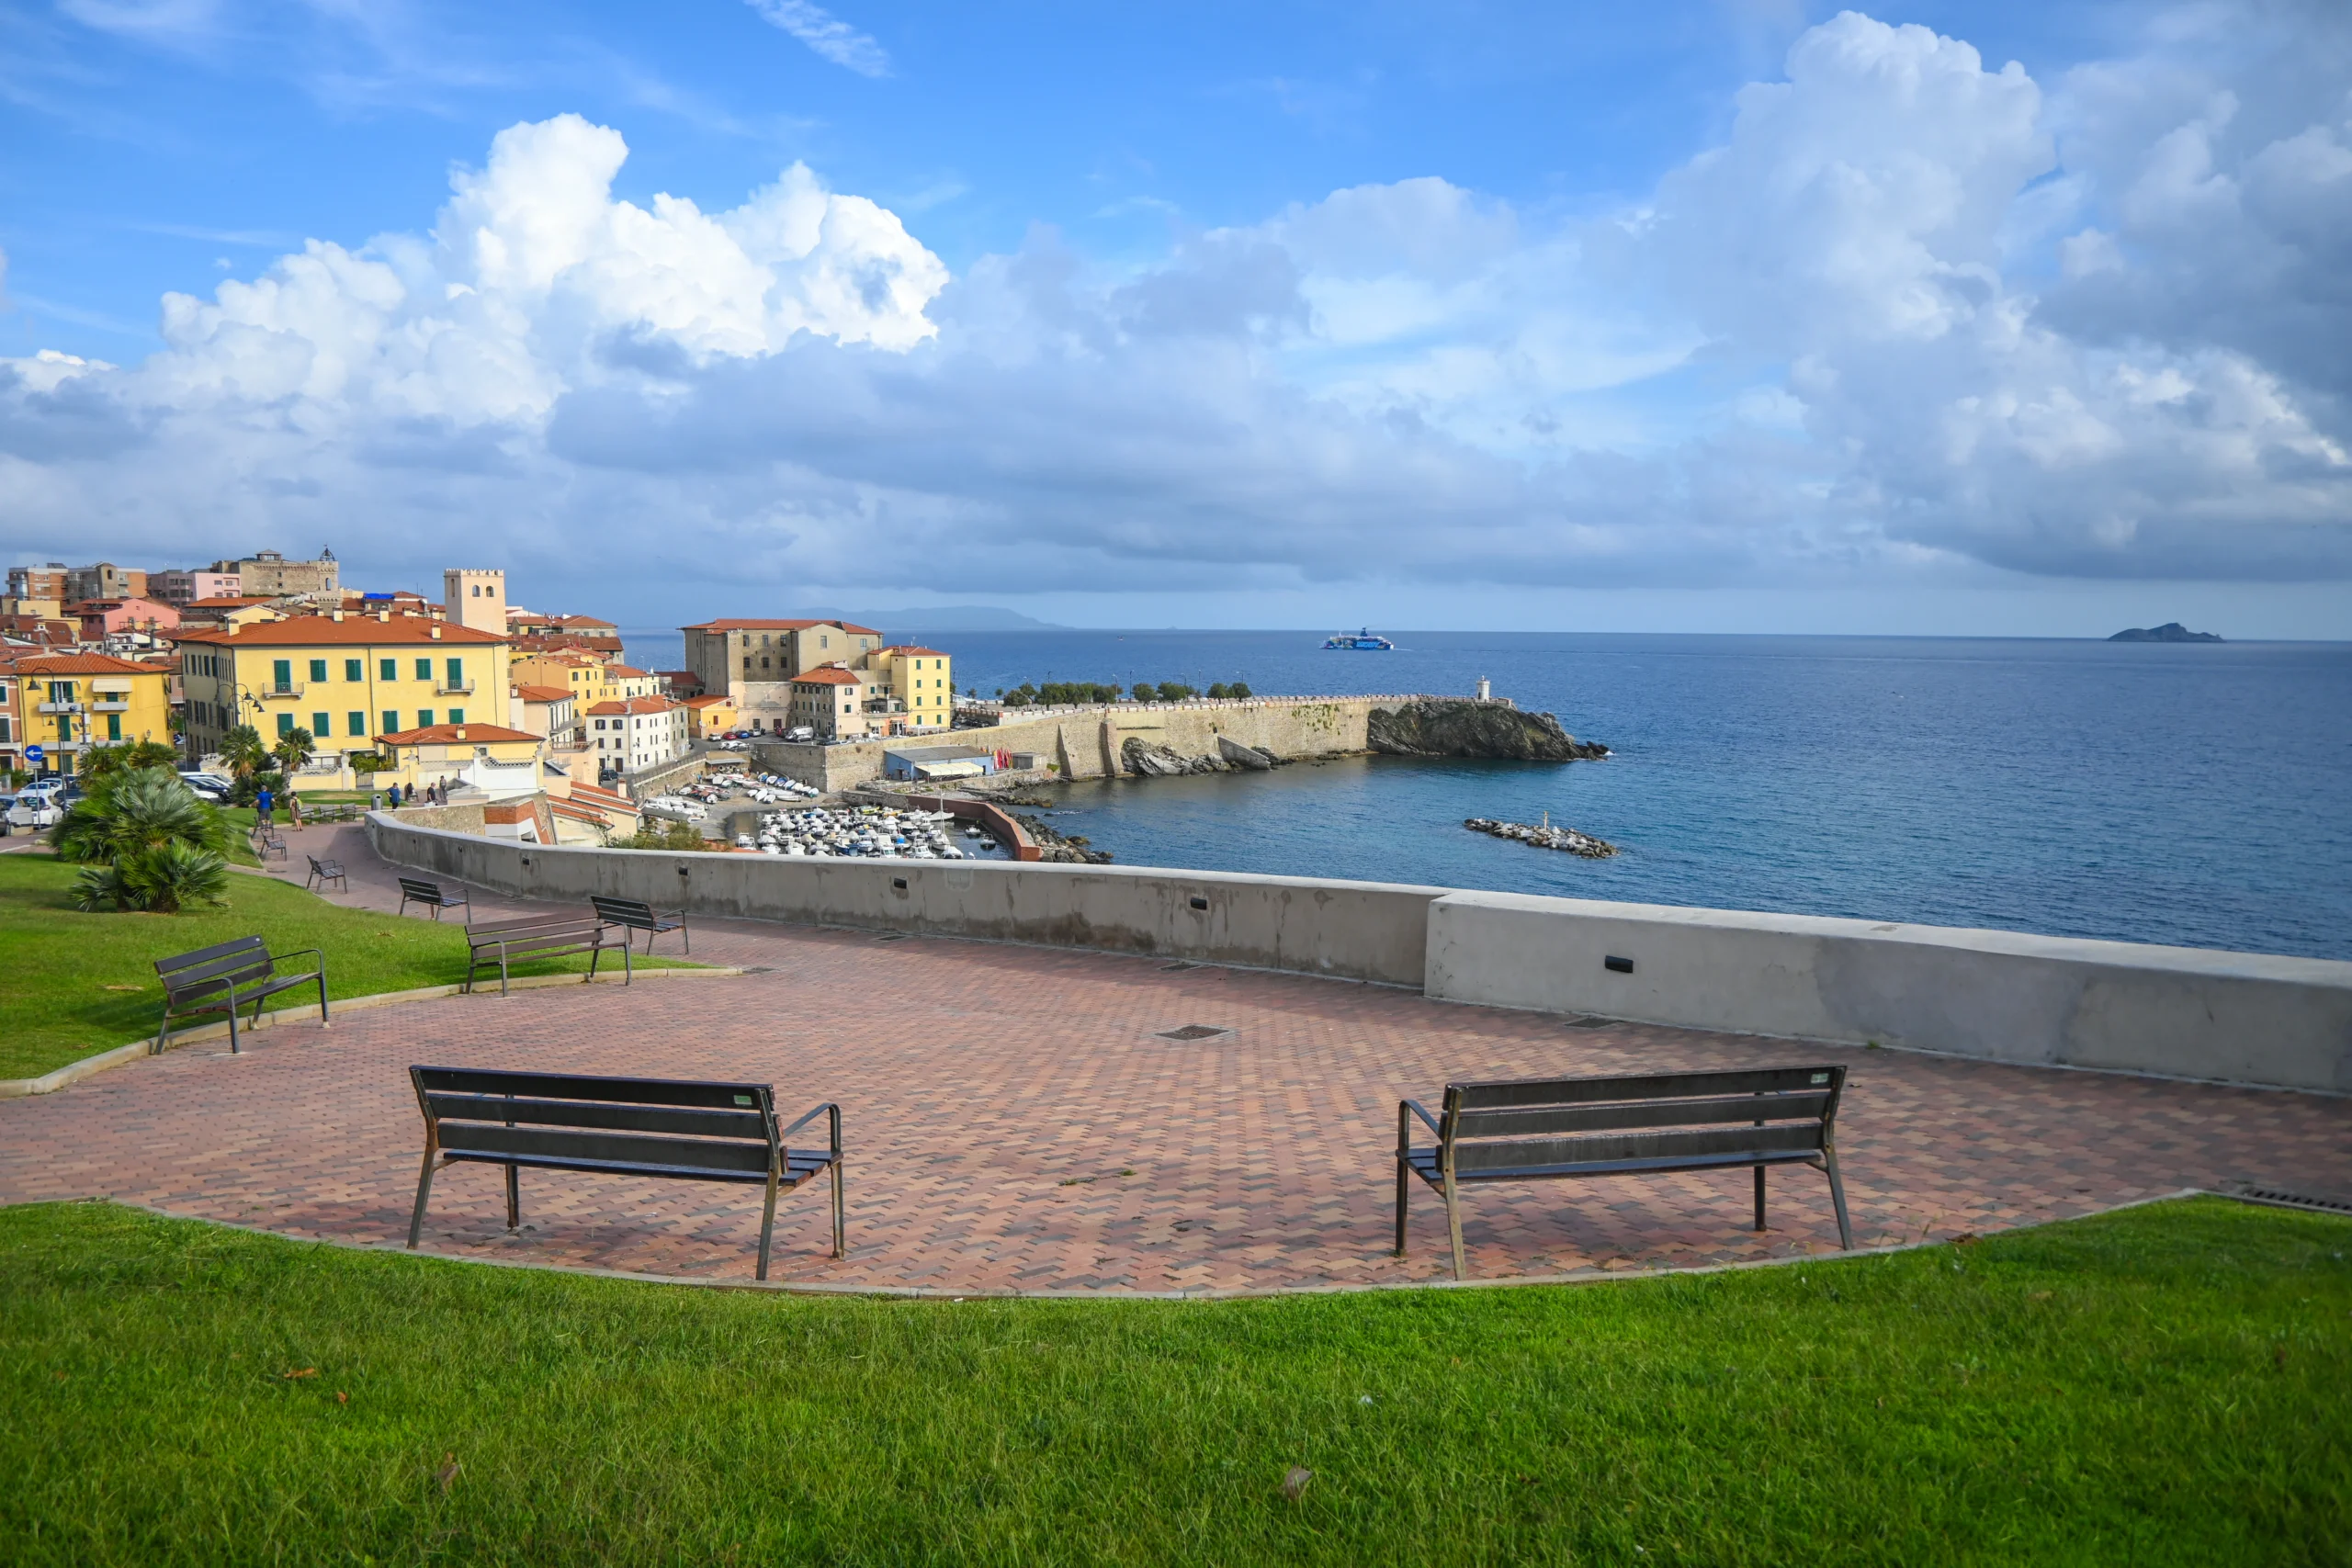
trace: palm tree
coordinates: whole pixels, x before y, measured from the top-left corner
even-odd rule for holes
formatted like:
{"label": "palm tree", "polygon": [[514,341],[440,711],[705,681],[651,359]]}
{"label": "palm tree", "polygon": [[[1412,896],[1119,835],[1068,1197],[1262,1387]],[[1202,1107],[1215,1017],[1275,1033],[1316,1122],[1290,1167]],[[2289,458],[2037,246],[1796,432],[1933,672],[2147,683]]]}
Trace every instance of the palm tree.
{"label": "palm tree", "polygon": [[169,766],[110,772],[93,779],[87,795],[71,808],[56,832],[56,845],[63,859],[89,863],[76,882],[76,903],[83,909],[139,909],[171,914],[191,905],[222,903],[229,874],[220,851],[227,837],[219,812],[189,793]]}
{"label": "palm tree", "polygon": [[266,768],[270,760],[270,753],[257,730],[250,725],[239,725],[228,730],[221,742],[220,756],[238,782],[243,783]]}
{"label": "palm tree", "polygon": [[314,739],[308,729],[297,727],[281,734],[269,754],[277,760],[288,779],[290,790],[292,777],[303,763],[307,762],[314,753]]}
{"label": "palm tree", "polygon": [[85,784],[105,777],[154,768],[176,769],[179,755],[172,746],[152,741],[137,741],[95,748],[85,754],[82,771]]}

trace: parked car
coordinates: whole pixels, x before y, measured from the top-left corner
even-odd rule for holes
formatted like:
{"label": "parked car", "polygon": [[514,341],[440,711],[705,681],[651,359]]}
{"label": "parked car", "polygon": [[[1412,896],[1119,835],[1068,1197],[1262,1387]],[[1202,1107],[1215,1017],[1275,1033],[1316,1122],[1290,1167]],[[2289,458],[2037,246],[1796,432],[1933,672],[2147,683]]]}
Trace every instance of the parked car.
{"label": "parked car", "polygon": [[785,731],[784,738],[787,742],[809,742],[815,739],[815,729],[809,726],[796,726]]}
{"label": "parked car", "polygon": [[9,833],[20,829],[36,831],[55,826],[62,818],[63,808],[51,798],[54,792],[36,792],[28,788],[13,795],[0,795],[0,833]]}
{"label": "parked car", "polygon": [[200,799],[215,805],[227,804],[234,788],[232,781],[198,771],[183,770],[178,775],[186,786]]}

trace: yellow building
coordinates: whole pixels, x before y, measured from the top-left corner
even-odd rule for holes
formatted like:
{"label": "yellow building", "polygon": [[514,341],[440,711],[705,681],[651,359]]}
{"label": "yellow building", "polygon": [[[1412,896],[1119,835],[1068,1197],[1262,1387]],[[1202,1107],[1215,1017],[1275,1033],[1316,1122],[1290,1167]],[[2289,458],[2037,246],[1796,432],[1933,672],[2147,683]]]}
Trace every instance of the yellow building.
{"label": "yellow building", "polygon": [[666,683],[653,673],[617,663],[605,665],[605,701],[628,701],[635,698],[668,695]]}
{"label": "yellow building", "polygon": [[486,723],[445,723],[378,736],[378,750],[390,764],[369,777],[371,789],[398,784],[403,790],[435,784],[476,784],[496,797],[537,790],[543,786],[540,766],[545,740],[537,734]]}
{"label": "yellow building", "polygon": [[512,660],[513,679],[519,683],[569,690],[574,696],[574,712],[584,714],[589,706],[617,697],[610,688],[605,663],[593,655],[574,649],[516,651]]}
{"label": "yellow building", "polygon": [[37,772],[78,773],[90,748],[141,740],[171,744],[169,669],[97,654],[74,653],[20,655],[7,672],[17,683],[17,716],[22,732],[8,748],[20,757],[26,745],[40,745],[45,756]]}
{"label": "yellow building", "polygon": [[908,729],[952,728],[954,693],[950,656],[934,649],[900,645],[876,650],[865,656],[865,668],[883,677],[893,710],[904,712],[903,727]]}
{"label": "yellow building", "polygon": [[684,705],[690,713],[690,732],[693,739],[702,740],[715,739],[738,727],[739,712],[730,699],[722,695],[704,695],[685,699]]}
{"label": "yellow building", "polygon": [[242,723],[254,727],[266,745],[297,727],[311,731],[322,773],[352,752],[373,751],[379,736],[466,723],[509,727],[510,645],[504,637],[437,620],[383,613],[293,616],[239,627],[182,631],[178,636],[190,750],[198,757],[218,751],[227,732]]}

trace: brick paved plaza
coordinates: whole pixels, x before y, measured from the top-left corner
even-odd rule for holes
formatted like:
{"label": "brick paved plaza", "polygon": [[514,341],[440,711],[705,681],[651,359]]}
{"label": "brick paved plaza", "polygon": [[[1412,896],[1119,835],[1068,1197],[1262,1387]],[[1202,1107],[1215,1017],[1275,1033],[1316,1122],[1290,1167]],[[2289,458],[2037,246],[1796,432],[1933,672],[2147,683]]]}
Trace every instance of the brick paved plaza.
{"label": "brick paved plaza", "polygon": [[[42,1097],[0,1102],[0,1202],[97,1196],[304,1236],[377,1244],[404,1240],[423,1135],[405,1067],[417,1063],[773,1081],[787,1116],[826,1098],[843,1105],[850,1255],[831,1259],[821,1184],[779,1202],[775,1279],[785,1283],[988,1292],[1173,1292],[1366,1285],[1449,1278],[1442,1206],[1416,1184],[1410,1258],[1389,1255],[1396,1100],[1408,1093],[1433,1101],[1446,1079],[1838,1060],[1851,1068],[1838,1136],[1858,1246],[1878,1246],[2068,1216],[2232,1178],[2352,1197],[2352,1101],[2050,1070],[1450,1006],[1376,987],[1136,958],[744,922],[695,921],[695,958],[764,970],[737,977],[558,987],[385,1007],[259,1032],[241,1058],[203,1042]],[[1771,1230],[1751,1232],[1747,1172],[1476,1188],[1464,1201],[1471,1271],[1482,1279],[1674,1267],[1829,1253],[1838,1239],[1822,1177],[1802,1167],[1774,1173]],[[438,1253],[749,1281],[761,1206],[757,1189],[525,1172],[523,1232],[507,1234],[498,1168],[460,1165],[438,1176],[423,1246]],[[354,828],[301,832],[294,852],[338,852],[354,872],[347,904],[388,909],[390,875]],[[1231,1031],[1190,1043],[1159,1035],[1191,1022]]]}

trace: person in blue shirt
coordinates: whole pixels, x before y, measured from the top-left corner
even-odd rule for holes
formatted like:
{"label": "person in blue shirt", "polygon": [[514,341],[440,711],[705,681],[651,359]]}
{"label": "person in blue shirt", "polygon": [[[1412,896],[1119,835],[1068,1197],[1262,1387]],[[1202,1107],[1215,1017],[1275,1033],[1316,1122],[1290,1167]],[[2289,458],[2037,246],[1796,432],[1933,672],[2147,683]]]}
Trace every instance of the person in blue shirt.
{"label": "person in blue shirt", "polygon": [[265,785],[258,791],[255,801],[257,812],[257,825],[266,828],[272,826],[275,799],[273,793],[268,786]]}

